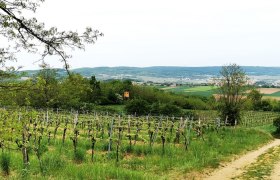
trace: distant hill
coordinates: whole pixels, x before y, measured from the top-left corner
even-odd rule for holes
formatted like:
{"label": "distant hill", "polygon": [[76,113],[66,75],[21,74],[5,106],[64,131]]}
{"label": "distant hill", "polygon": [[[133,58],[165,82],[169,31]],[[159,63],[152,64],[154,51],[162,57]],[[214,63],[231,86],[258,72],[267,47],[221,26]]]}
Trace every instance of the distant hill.
{"label": "distant hill", "polygon": [[[162,66],[155,66],[153,67],[105,67],[85,68],[81,68],[70,70],[73,72],[78,73],[86,77],[89,77],[95,75],[97,79],[101,80],[116,79],[129,79],[137,81],[141,81],[148,82],[146,81],[161,82],[185,82],[198,83],[207,82],[207,79],[218,76],[221,69],[221,66],[203,67],[184,67]],[[252,77],[255,81],[266,81],[273,82],[280,78],[280,67],[262,67],[246,66],[241,68],[243,68],[248,76]],[[62,76],[66,76],[66,71],[62,69],[58,69],[58,73]],[[29,77],[39,71],[33,70],[31,71],[26,71]]]}

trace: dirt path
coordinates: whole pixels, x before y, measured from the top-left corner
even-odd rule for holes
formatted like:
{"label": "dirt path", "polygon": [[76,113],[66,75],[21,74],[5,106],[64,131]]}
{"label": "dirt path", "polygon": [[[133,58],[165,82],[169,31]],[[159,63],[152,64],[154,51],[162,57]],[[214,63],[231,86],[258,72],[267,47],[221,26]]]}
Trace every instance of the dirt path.
{"label": "dirt path", "polygon": [[[269,149],[276,146],[280,146],[280,139],[275,139],[275,140],[268,144],[258,149],[259,150],[252,151],[242,156],[236,160],[227,164],[223,167],[215,171],[207,177],[203,179],[207,180],[222,180],[231,179],[242,174],[244,172],[244,168],[249,165],[253,163],[257,160],[257,157],[264,153]],[[277,176],[276,174],[276,177],[279,177],[279,172]],[[279,180],[279,178],[276,179]]]}
{"label": "dirt path", "polygon": [[276,164],[272,173],[270,177],[271,180],[279,180],[280,178],[280,162]]}

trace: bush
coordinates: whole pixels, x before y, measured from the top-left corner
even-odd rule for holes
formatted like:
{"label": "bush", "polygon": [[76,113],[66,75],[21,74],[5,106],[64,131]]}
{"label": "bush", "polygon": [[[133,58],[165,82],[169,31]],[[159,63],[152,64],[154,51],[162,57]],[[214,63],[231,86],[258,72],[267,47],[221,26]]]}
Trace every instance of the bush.
{"label": "bush", "polygon": [[138,115],[144,115],[149,113],[149,105],[147,101],[140,99],[134,99],[128,102],[127,103],[125,107],[125,108],[127,112],[127,113],[132,114],[136,113]]}
{"label": "bush", "polygon": [[271,104],[270,100],[263,100],[261,103],[261,109],[264,111],[272,111],[273,108]]}
{"label": "bush", "polygon": [[152,104],[150,108],[150,113],[154,115],[159,115],[160,113],[160,103],[156,102]]}
{"label": "bush", "polygon": [[188,111],[184,111],[182,115],[183,116],[191,118],[189,119],[195,119],[193,120],[198,119],[199,119],[199,117],[198,113],[197,113],[194,111],[186,110]]}
{"label": "bush", "polygon": [[276,128],[276,132],[279,133],[280,133],[280,117],[277,117],[273,122],[273,124]]}
{"label": "bush", "polygon": [[10,170],[10,166],[11,162],[10,161],[11,159],[10,154],[6,153],[2,153],[0,157],[1,168],[5,175],[9,175]]}
{"label": "bush", "polygon": [[205,103],[202,99],[193,97],[189,97],[189,99],[188,97],[183,107],[186,109],[204,110],[206,110],[210,109],[210,108],[207,103]]}
{"label": "bush", "polygon": [[235,125],[235,122],[239,123],[241,119],[241,108],[238,106],[234,106],[222,104],[220,104],[218,108],[220,112],[220,117],[223,121],[227,120],[228,125],[232,126]]}
{"label": "bush", "polygon": [[280,112],[280,101],[278,101],[274,103],[273,106],[273,111]]}
{"label": "bush", "polygon": [[181,114],[181,110],[178,106],[170,104],[164,104],[160,106],[160,114],[164,115],[173,116],[171,115],[175,116],[179,116]]}

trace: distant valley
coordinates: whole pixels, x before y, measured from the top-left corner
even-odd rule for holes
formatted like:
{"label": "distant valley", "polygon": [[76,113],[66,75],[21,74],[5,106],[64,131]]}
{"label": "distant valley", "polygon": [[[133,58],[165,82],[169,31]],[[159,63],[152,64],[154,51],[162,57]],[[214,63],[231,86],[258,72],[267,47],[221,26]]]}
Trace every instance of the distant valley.
{"label": "distant valley", "polygon": [[[105,67],[85,68],[81,68],[70,70],[73,72],[78,73],[86,77],[95,76],[99,80],[124,79],[129,79],[133,81],[147,83],[165,83],[188,84],[196,84],[209,83],[213,78],[218,77],[220,72],[221,68],[220,66],[207,67],[183,67],[161,66],[156,66],[152,67]],[[242,67],[253,83],[260,86],[280,86],[280,67],[262,67],[246,66]],[[28,70],[26,76],[30,77],[38,72],[38,70]],[[66,76],[67,72],[63,69],[57,69],[60,76]]]}

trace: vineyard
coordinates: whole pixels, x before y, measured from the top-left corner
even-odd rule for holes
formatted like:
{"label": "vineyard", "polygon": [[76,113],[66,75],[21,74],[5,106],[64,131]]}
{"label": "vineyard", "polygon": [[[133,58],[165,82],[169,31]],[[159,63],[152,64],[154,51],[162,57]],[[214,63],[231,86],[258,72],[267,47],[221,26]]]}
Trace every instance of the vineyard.
{"label": "vineyard", "polygon": [[273,120],[279,114],[268,112],[249,112],[245,114],[241,123],[235,127],[226,127],[227,122],[220,120],[215,112],[208,111],[194,112],[187,117],[141,116],[142,117],[93,113],[66,112],[55,110],[32,110],[22,109],[18,110],[0,109],[0,131],[1,167],[6,177],[16,178],[20,177],[29,178],[39,178],[54,177],[75,179],[80,178],[113,179],[117,178],[122,179],[148,179],[169,178],[175,172],[185,173],[207,167],[215,167],[219,165],[219,161],[232,154],[242,152],[244,148],[251,149],[260,144],[269,141],[270,137],[262,132],[242,127],[250,127],[271,124]]}

